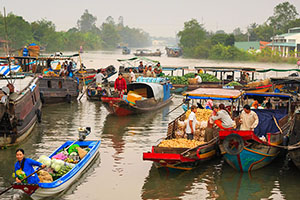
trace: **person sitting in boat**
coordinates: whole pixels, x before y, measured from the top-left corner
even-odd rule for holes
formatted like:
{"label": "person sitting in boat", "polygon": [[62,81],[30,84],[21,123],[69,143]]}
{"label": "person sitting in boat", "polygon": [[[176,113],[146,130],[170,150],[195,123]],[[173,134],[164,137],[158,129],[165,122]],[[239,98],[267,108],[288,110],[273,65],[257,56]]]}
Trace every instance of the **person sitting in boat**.
{"label": "person sitting in boat", "polygon": [[241,124],[240,130],[249,130],[253,131],[255,127],[257,127],[259,120],[257,114],[253,111],[250,110],[250,106],[248,104],[244,106],[240,116],[240,121],[239,121]]}
{"label": "person sitting in boat", "polygon": [[206,129],[205,128],[204,141],[207,142],[208,142],[217,136],[218,136],[218,132],[216,128],[214,128],[214,122],[212,118],[212,116],[216,116],[217,115],[218,107],[215,105],[212,106],[213,113],[212,111],[211,117],[209,117]]}
{"label": "person sitting in boat", "polygon": [[146,76],[149,77],[154,77],[155,79],[156,76],[154,72],[153,73],[152,68],[151,64],[148,68],[147,73],[146,71]]}
{"label": "person sitting in boat", "polygon": [[74,62],[70,61],[67,67],[68,72],[68,76],[71,77],[73,77],[73,63]]}
{"label": "person sitting in boat", "polygon": [[56,70],[61,70],[61,63],[59,61],[55,69]]}
{"label": "person sitting in boat", "polygon": [[68,76],[67,64],[66,66],[64,62],[63,64],[63,67],[61,69],[59,73],[60,76]]}
{"label": "person sitting in boat", "polygon": [[130,75],[130,83],[132,83],[136,81],[136,78],[132,68],[129,69]]}
{"label": "person sitting in boat", "polygon": [[100,87],[102,86],[103,79],[105,78],[104,74],[103,73],[104,71],[100,69],[98,69],[97,72],[96,76],[95,74],[96,85]]}
{"label": "person sitting in boat", "polygon": [[145,74],[147,74],[148,68],[146,64],[145,66],[142,73],[143,73],[144,76],[148,76]]}
{"label": "person sitting in boat", "polygon": [[202,78],[198,75],[200,74],[195,73],[195,79],[196,79],[198,84],[202,83]]}
{"label": "person sitting in boat", "polygon": [[[15,165],[15,169],[14,173],[16,180],[17,183],[21,183],[21,179],[23,179],[27,176],[31,174],[35,171],[33,167],[34,166],[38,166],[42,168],[43,168],[46,166],[41,163],[29,158],[25,158],[23,149],[17,149],[16,152],[16,157],[18,161],[17,161]],[[36,184],[40,181],[37,175],[35,174],[25,180],[30,184]]]}
{"label": "person sitting in boat", "polygon": [[162,72],[162,68],[160,64],[160,62],[158,62],[157,65],[156,65],[154,70],[156,74],[160,76]]}
{"label": "person sitting in boat", "polygon": [[144,68],[143,63],[141,60],[140,63],[138,67],[138,71],[139,73],[143,73]]}
{"label": "person sitting in boat", "polygon": [[25,47],[24,45],[23,52],[22,53],[24,57],[25,57],[29,56],[29,52],[26,45]]}
{"label": "person sitting in boat", "polygon": [[213,103],[212,99],[210,99],[206,102],[205,109],[208,109],[212,110],[213,104]]}
{"label": "person sitting in boat", "polygon": [[122,93],[127,92],[127,85],[126,81],[123,77],[122,73],[119,73],[118,77],[115,81],[114,87],[115,91],[116,91],[120,94],[124,94]]}
{"label": "person sitting in boat", "polygon": [[193,105],[191,107],[191,112],[188,118],[188,120],[186,128],[187,139],[189,140],[193,140],[194,136],[195,129],[197,120],[196,119],[197,106]]}
{"label": "person sitting in boat", "polygon": [[211,118],[217,126],[221,129],[226,129],[224,130],[232,129],[234,126],[234,122],[231,118],[228,112],[225,108],[225,106],[224,104],[220,104],[219,106],[219,110],[215,108],[214,109],[215,112],[217,112],[217,114],[216,116],[212,116]]}

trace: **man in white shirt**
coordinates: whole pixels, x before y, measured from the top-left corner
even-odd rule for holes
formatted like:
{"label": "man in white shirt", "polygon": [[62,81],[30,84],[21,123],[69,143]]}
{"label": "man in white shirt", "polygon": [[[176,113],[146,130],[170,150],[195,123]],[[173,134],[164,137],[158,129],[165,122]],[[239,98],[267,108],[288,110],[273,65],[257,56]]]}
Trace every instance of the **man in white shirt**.
{"label": "man in white shirt", "polygon": [[195,73],[195,79],[196,79],[198,84],[202,83],[202,78],[198,75],[200,74]]}
{"label": "man in white shirt", "polygon": [[188,118],[188,120],[186,129],[187,139],[189,140],[193,140],[196,124],[196,117],[195,113],[197,112],[197,108],[194,104],[192,107],[191,105],[191,112]]}
{"label": "man in white shirt", "polygon": [[105,78],[103,74],[102,74],[100,69],[98,69],[97,72],[96,76],[95,74],[96,84],[97,86],[101,86],[103,79],[104,78]]}
{"label": "man in white shirt", "polygon": [[253,131],[257,126],[259,122],[259,120],[257,114],[253,111],[250,110],[250,106],[249,105],[245,105],[242,112],[240,116],[240,121],[241,125],[240,130],[249,130]]}
{"label": "man in white shirt", "polygon": [[131,68],[129,69],[130,73],[130,81],[131,83],[136,81],[136,78],[134,73],[132,69]]}

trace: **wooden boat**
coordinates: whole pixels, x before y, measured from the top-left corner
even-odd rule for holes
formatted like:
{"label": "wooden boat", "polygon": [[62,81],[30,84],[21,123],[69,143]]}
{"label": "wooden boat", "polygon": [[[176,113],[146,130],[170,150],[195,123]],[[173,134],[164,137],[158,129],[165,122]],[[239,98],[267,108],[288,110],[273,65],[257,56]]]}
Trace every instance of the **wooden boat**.
{"label": "wooden boat", "polygon": [[298,169],[300,169],[300,122],[300,114],[299,110],[297,110],[294,115],[293,123],[292,126],[291,131],[289,135],[288,150],[288,154],[291,159]]}
{"label": "wooden boat", "polygon": [[78,83],[76,79],[75,78],[67,77],[42,76],[40,76],[39,79],[39,85],[41,98],[42,102],[46,104],[50,103],[69,102],[76,100],[79,94]]}
{"label": "wooden boat", "polygon": [[27,184],[25,183],[14,183],[13,186],[14,189],[20,189],[29,195],[34,199],[39,199],[56,196],[62,193],[72,185],[84,172],[91,164],[96,157],[99,153],[100,141],[67,141],[61,146],[52,153],[49,157],[51,158],[59,152],[68,147],[72,144],[76,144],[83,148],[90,148],[90,150],[70,171],[63,176],[50,183]]}
{"label": "wooden boat", "polygon": [[[201,145],[197,146],[194,148],[184,148],[160,147],[159,145],[153,146],[151,152],[143,153],[143,160],[153,161],[157,169],[158,168],[163,168],[167,170],[174,170],[172,171],[181,170],[191,170],[195,168],[200,166],[203,162],[211,159],[216,156],[216,150],[218,139],[217,137],[212,140]],[[174,120],[168,124],[168,129],[167,136],[164,140],[168,140],[176,138],[175,131],[177,130],[178,122],[179,120],[183,121],[185,117],[185,113],[184,113],[178,117]]]}
{"label": "wooden boat", "polygon": [[136,56],[161,56],[161,52],[158,48],[155,52],[150,51],[152,50],[144,49],[138,49],[137,48],[136,53],[133,54]]}
{"label": "wooden boat", "polygon": [[[11,90],[8,96],[8,100],[0,103],[0,147],[10,146],[18,144],[22,141],[29,136],[36,122],[41,120],[41,109],[42,103],[41,103],[39,87],[38,82],[38,78],[34,77],[27,76],[22,78],[12,80],[14,87],[14,92]],[[8,80],[4,79],[0,79],[0,86],[2,89],[8,84]],[[0,99],[3,98],[4,94],[0,94]]]}
{"label": "wooden boat", "polygon": [[186,87],[182,87],[176,88],[172,87],[171,92],[172,93],[180,94],[184,92],[188,89],[188,86],[184,86]]}
{"label": "wooden boat", "polygon": [[166,79],[162,78],[150,78],[138,77],[137,82],[133,83],[127,85],[128,94],[121,97],[100,97],[104,105],[110,113],[115,114],[119,116],[124,116],[133,114],[137,114],[145,112],[150,112],[162,108],[168,104],[172,101],[172,97],[170,91],[171,85]]}
{"label": "wooden boat", "polygon": [[170,57],[180,57],[182,54],[182,49],[178,47],[166,47],[165,49],[167,53],[167,56]]}
{"label": "wooden boat", "polygon": [[[214,137],[209,141],[202,144],[194,148],[189,149],[187,148],[180,148],[160,147],[157,145],[152,147],[152,151],[147,153],[143,153],[143,160],[149,160],[154,161],[156,167],[161,168],[165,168],[169,170],[190,170],[195,168],[201,165],[205,161],[212,159],[216,155],[217,149],[218,137]],[[242,94],[243,93],[238,90],[220,89],[200,88],[199,89],[183,94],[189,100],[203,100],[207,99],[222,100],[239,100]],[[182,121],[186,118],[185,113],[173,120],[168,126],[168,131],[167,136],[165,140],[176,138],[176,133],[178,129],[179,125],[179,120]],[[194,139],[200,139],[204,136],[200,137]],[[204,121],[208,121],[205,118]],[[201,131],[205,130],[205,128]]]}
{"label": "wooden boat", "polygon": [[[276,145],[280,145],[283,141],[283,137],[288,132],[290,124],[289,115],[291,111],[290,107],[288,108],[275,110],[271,109],[258,109],[253,111],[257,113],[259,120],[258,126],[252,131],[241,131],[237,130],[221,131],[219,133],[220,140],[222,144],[220,147],[227,163],[235,169],[242,172],[248,172],[259,169],[271,163],[277,156],[280,152],[280,148]],[[292,96],[290,94],[276,93],[245,93],[245,98],[262,98],[267,97],[288,100],[290,105]]]}
{"label": "wooden boat", "polygon": [[130,54],[131,51],[130,50],[128,47],[123,47],[122,49],[122,53],[123,55],[127,55]]}

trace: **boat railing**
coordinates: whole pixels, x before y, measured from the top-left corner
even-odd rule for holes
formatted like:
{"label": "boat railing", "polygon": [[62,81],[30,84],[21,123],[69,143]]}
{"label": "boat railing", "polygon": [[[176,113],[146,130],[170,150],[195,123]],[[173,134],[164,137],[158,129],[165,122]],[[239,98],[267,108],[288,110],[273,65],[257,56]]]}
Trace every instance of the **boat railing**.
{"label": "boat railing", "polygon": [[171,122],[168,124],[167,139],[170,139],[175,137],[174,134],[178,127],[178,122],[179,120],[183,121],[185,118],[185,112],[183,113]]}

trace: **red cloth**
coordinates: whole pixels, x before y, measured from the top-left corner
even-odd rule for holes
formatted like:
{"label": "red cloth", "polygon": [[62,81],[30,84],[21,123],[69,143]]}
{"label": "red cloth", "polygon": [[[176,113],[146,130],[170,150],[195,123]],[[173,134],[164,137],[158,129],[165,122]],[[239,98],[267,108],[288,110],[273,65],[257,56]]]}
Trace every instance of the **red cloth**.
{"label": "red cloth", "polygon": [[229,130],[233,128],[224,128],[222,125],[222,121],[220,120],[215,120],[215,123],[220,129]]}
{"label": "red cloth", "polygon": [[118,77],[115,81],[114,88],[119,91],[121,91],[127,89],[127,87],[126,80],[123,78],[119,79]]}

